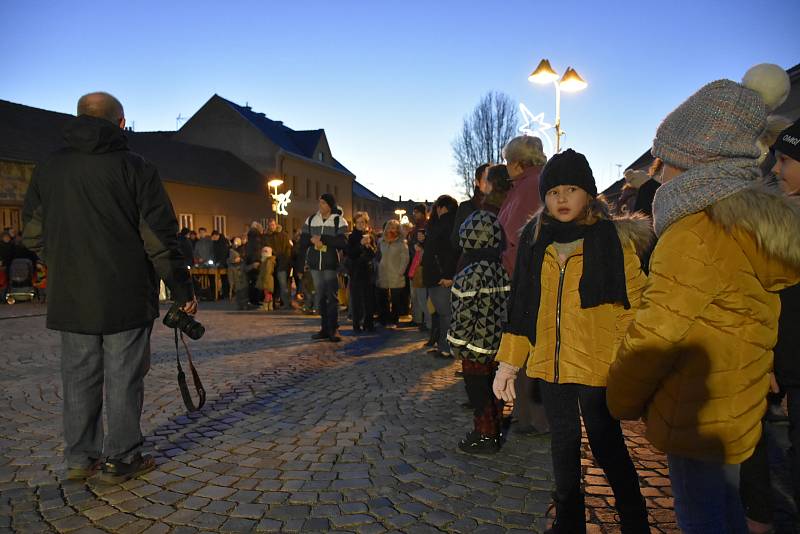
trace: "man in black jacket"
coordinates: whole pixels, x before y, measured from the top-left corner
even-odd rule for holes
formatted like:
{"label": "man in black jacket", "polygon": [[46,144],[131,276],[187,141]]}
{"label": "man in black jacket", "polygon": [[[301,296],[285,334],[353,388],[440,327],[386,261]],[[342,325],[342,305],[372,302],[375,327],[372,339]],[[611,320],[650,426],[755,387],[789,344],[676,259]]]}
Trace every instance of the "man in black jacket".
{"label": "man in black jacket", "polygon": [[[64,414],[65,454],[69,479],[81,479],[93,475],[106,457],[99,479],[116,484],[154,469],[154,460],[141,454],[143,439],[140,426],[145,376],[149,368],[150,351],[149,338],[158,310],[158,278],[163,279],[183,312],[194,314],[197,306],[186,266],[177,242],[177,224],[174,211],[155,168],[138,155],[129,151],[123,131],[125,122],[122,106],[117,99],[106,93],[91,93],[78,100],[78,116],[64,127],[66,145],[36,167],[23,208],[24,244],[43,258],[49,269],[47,328],[61,331],[61,347]],[[102,413],[104,384],[108,428],[104,438]]]}

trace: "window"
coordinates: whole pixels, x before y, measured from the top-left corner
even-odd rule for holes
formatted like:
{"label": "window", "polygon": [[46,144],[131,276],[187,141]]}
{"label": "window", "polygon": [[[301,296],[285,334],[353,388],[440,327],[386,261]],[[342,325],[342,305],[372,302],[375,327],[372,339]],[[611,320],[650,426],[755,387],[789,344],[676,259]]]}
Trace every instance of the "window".
{"label": "window", "polygon": [[193,223],[193,214],[179,214],[179,225],[180,229],[187,228],[190,230],[194,230]]}
{"label": "window", "polygon": [[339,195],[338,190],[338,186],[334,186],[334,197],[338,199]]}
{"label": "window", "polygon": [[213,229],[217,231],[224,236],[226,235],[226,215],[215,215],[213,221]]}
{"label": "window", "polygon": [[324,153],[321,151],[320,151],[317,156],[317,159],[322,162],[324,161]]}
{"label": "window", "polygon": [[292,185],[291,190],[294,194],[294,196],[297,196],[298,195],[297,186],[297,180],[296,176],[292,176],[292,180],[291,181]]}
{"label": "window", "polygon": [[12,228],[18,232],[22,229],[21,218],[21,212],[19,208],[4,207],[0,209],[0,230],[7,228]]}
{"label": "window", "polygon": [[310,180],[307,178],[305,181],[305,188],[304,192],[305,196],[304,198],[308,199],[310,196],[311,189],[310,186]]}
{"label": "window", "polygon": [[319,181],[316,181],[315,184],[315,194],[316,192],[315,198],[319,198],[320,196],[320,186]]}
{"label": "window", "polygon": [[330,193],[330,186],[331,185],[327,184],[325,186],[326,193]]}

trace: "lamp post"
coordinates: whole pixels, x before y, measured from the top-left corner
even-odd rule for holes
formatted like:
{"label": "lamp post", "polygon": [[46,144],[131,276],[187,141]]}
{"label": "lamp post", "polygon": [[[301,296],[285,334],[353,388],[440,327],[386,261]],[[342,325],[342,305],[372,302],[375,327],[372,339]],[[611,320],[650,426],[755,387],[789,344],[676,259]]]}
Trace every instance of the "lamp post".
{"label": "lamp post", "polygon": [[565,133],[561,130],[560,117],[560,113],[561,91],[572,92],[576,92],[585,89],[588,85],[572,67],[568,67],[563,76],[559,79],[559,74],[552,68],[548,59],[542,59],[535,70],[530,74],[528,78],[530,82],[541,84],[554,83],[556,94],[556,104],[555,123],[554,127],[556,131],[556,153],[560,152],[560,142],[561,136]]}
{"label": "lamp post", "polygon": [[272,196],[273,200],[272,207],[274,213],[277,221],[278,215],[278,204],[277,200],[278,192],[278,187],[283,184],[283,180],[278,178],[274,178],[267,183],[268,187],[274,189]]}
{"label": "lamp post", "polygon": [[405,215],[408,212],[404,209],[400,208],[401,209],[397,209],[393,212],[397,215],[397,217],[401,224],[404,224],[408,222],[408,218],[405,218],[405,221],[403,220]]}

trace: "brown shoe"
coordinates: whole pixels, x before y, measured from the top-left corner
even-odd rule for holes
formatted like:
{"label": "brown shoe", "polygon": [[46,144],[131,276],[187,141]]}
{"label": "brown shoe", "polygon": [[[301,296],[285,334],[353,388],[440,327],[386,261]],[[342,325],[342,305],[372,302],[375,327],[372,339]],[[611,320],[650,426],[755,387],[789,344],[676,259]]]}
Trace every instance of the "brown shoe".
{"label": "brown shoe", "polygon": [[126,463],[119,460],[108,460],[103,465],[102,472],[95,477],[98,481],[108,484],[119,484],[147,473],[155,469],[156,466],[155,461],[151,456],[144,456],[137,454],[130,463]]}
{"label": "brown shoe", "polygon": [[88,466],[80,467],[68,467],[66,476],[67,480],[74,480],[78,481],[87,479],[95,475],[102,465],[101,460],[93,460]]}

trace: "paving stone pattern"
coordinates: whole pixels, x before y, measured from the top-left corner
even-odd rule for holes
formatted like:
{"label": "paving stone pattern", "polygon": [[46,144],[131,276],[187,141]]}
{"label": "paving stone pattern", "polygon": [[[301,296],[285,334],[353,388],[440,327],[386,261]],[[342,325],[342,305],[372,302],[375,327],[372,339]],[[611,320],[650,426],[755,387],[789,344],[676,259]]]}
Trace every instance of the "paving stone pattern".
{"label": "paving stone pattern", "polygon": [[[309,343],[309,335],[317,329],[318,319],[289,313],[232,312],[223,305],[206,305],[198,318],[208,326],[206,337],[190,345],[209,396],[202,413],[186,415],[175,381],[174,349],[170,332],[158,322],[154,330],[152,367],[147,379],[143,424],[148,451],[156,456],[159,468],[143,477],[118,486],[65,481],[62,458],[61,403],[58,333],[46,330],[34,307],[3,307],[0,322],[0,532],[118,532],[122,533],[261,532],[541,532],[545,527],[552,483],[548,439],[510,436],[501,453],[485,458],[458,453],[455,444],[471,426],[471,414],[458,405],[466,399],[455,362],[436,359],[424,353],[418,333],[400,330],[356,338],[346,334],[343,344]],[[625,432],[647,496],[654,532],[676,532],[664,456],[649,448],[639,425],[626,425]],[[602,471],[596,468],[587,447],[584,461],[591,532],[618,532],[612,496]],[[28,317],[10,318],[19,309]]]}

